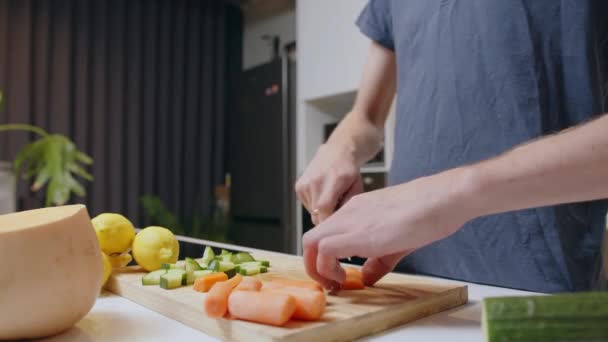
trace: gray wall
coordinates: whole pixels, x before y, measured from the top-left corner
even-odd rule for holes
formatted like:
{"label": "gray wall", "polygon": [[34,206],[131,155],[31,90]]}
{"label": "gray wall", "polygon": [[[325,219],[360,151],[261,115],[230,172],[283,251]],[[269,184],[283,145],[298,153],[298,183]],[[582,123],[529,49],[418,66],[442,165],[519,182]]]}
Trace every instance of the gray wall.
{"label": "gray wall", "polygon": [[[158,194],[174,213],[187,215],[196,210],[207,212],[211,203],[212,186],[223,180],[224,114],[227,101],[226,90],[232,77],[231,65],[241,66],[240,54],[241,18],[240,11],[219,1],[175,0],[171,1],[123,0],[95,0],[91,1],[67,0],[0,0],[0,89],[4,90],[6,102],[0,117],[0,123],[27,122],[39,125],[53,133],[66,134],[95,159],[92,171],[96,181],[88,187],[88,197],[84,200],[92,215],[106,211],[123,212],[138,223],[141,212],[138,199],[143,194]],[[10,160],[30,137],[26,134],[0,134],[0,160]],[[41,205],[37,198],[32,201],[24,183],[18,191],[24,207]]]}

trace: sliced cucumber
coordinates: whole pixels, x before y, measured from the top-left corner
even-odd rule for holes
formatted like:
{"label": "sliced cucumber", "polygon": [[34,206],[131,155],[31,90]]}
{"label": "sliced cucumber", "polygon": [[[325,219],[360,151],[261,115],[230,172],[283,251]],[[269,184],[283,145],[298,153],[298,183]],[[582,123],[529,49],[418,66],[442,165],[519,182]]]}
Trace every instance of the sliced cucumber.
{"label": "sliced cucumber", "polygon": [[251,254],[244,252],[239,252],[235,254],[234,254],[232,260],[233,263],[238,264],[255,261],[255,260],[251,255]]}
{"label": "sliced cucumber", "polygon": [[204,251],[203,256],[201,260],[201,262],[207,265],[216,257],[215,253],[211,247],[207,245]]}
{"label": "sliced cucumber", "polygon": [[171,269],[166,273],[171,273],[180,274],[182,277],[182,285],[187,285],[187,273],[185,270],[181,269]]}
{"label": "sliced cucumber", "polygon": [[160,278],[162,275],[167,273],[167,270],[161,269],[149,273],[143,276],[142,279],[142,285],[159,285],[160,283]]}
{"label": "sliced cucumber", "polygon": [[167,270],[172,269],[180,269],[184,270],[185,269],[185,265],[183,264],[178,265],[176,264],[165,263],[161,264],[161,269]]}
{"label": "sliced cucumber", "polygon": [[255,264],[251,263],[246,265],[244,264],[239,265],[238,273],[242,275],[250,276],[259,274],[260,273],[266,273],[267,271],[267,267],[259,264]]}
{"label": "sliced cucumber", "polygon": [[231,255],[232,253],[227,250],[223,249],[222,248],[220,255]]}
{"label": "sliced cucumber", "polygon": [[266,260],[262,260],[257,262],[260,262],[262,266],[269,267],[270,267],[270,262]]}
{"label": "sliced cucumber", "polygon": [[218,257],[218,258],[220,261],[229,262],[233,262],[233,259],[234,255],[232,254],[223,254]]}
{"label": "sliced cucumber", "polygon": [[216,259],[215,259],[211,261],[208,266],[208,269],[217,272],[219,272],[219,264],[220,262]]}
{"label": "sliced cucumber", "polygon": [[[170,270],[167,273],[160,276],[160,287],[164,289],[172,289],[179,288],[185,281],[185,271],[179,272],[179,270]],[[177,271],[173,273],[172,271]]]}
{"label": "sliced cucumber", "polygon": [[194,283],[195,279],[194,274],[195,271],[203,270],[200,266],[195,260],[190,258],[186,258],[185,261],[186,281],[186,285],[190,285]]}
{"label": "sliced cucumber", "polygon": [[235,269],[235,264],[231,262],[227,261],[220,261],[219,264],[219,272],[224,272]]}

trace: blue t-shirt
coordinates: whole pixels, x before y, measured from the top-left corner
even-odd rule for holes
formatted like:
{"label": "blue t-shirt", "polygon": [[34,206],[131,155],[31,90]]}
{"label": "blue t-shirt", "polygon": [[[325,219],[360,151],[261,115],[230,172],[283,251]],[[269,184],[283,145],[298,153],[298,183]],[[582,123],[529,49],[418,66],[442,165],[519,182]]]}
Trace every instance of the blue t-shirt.
{"label": "blue t-shirt", "polygon": [[[604,25],[608,20],[607,0],[495,0],[473,1],[439,0],[371,0],[363,11],[357,23],[363,33],[396,54],[398,78],[394,157],[390,175],[390,184],[397,184],[447,169],[493,157],[523,142],[570,127],[605,112],[607,56],[604,55],[608,39]],[[454,235],[419,250],[402,261],[397,270],[541,292],[577,291],[597,287],[601,265],[601,245],[605,229],[606,201],[597,201],[530,209],[479,218],[467,224]]]}

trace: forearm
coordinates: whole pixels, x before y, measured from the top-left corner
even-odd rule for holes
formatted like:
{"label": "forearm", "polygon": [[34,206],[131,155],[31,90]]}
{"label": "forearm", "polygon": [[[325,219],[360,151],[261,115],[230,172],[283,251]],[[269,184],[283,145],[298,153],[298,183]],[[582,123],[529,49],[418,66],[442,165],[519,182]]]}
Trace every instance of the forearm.
{"label": "forearm", "polygon": [[384,132],[384,128],[373,123],[360,113],[355,112],[351,112],[344,118],[332,134],[327,143],[333,147],[337,148],[352,157],[356,164],[362,165],[374,156],[380,149],[382,144]]}
{"label": "forearm", "polygon": [[493,159],[462,168],[464,189],[467,205],[475,217],[496,213],[535,207],[608,198],[608,114],[603,117],[572,129],[522,145]]}
{"label": "forearm", "polygon": [[353,109],[346,116],[329,139],[328,144],[336,146],[352,156],[357,164],[361,165],[373,157],[381,148],[384,135],[384,125],[396,91],[396,69],[395,56],[393,52],[372,41],[370,46],[369,55],[363,74],[361,83]]}

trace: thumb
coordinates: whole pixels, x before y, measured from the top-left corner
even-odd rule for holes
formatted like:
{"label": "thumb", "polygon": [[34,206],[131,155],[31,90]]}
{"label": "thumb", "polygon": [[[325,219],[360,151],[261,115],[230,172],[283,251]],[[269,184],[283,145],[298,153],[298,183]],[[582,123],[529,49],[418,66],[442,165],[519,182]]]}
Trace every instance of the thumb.
{"label": "thumb", "polygon": [[365,285],[370,286],[375,283],[395,268],[399,261],[412,252],[414,251],[409,249],[409,251],[397,253],[380,257],[368,258],[364,265],[362,269],[362,274]]}

